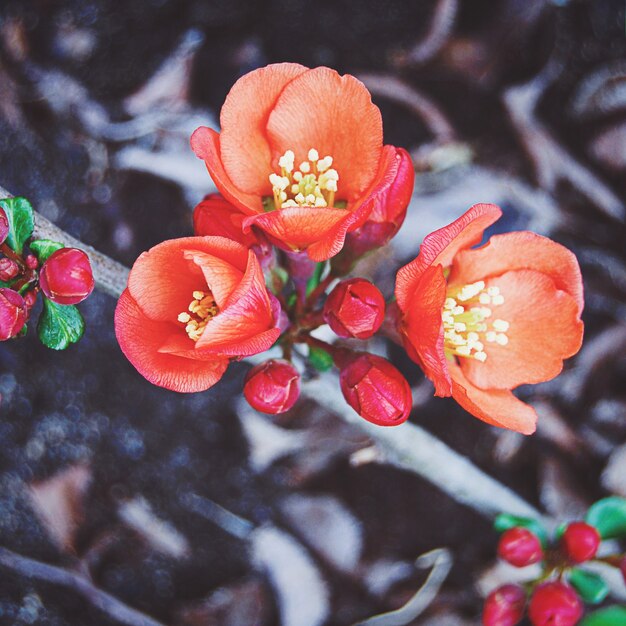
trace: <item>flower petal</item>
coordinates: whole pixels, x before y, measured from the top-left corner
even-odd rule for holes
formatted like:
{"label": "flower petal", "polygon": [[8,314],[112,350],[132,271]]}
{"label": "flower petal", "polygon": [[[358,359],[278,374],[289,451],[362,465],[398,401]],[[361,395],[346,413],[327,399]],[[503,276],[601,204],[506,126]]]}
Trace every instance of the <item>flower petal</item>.
{"label": "flower petal", "polygon": [[191,136],[191,146],[196,155],[204,160],[210,175],[215,184],[226,200],[248,215],[263,212],[262,200],[260,196],[244,192],[235,185],[225,170],[221,160],[220,151],[220,135],[212,129],[205,127],[199,127]]}
{"label": "flower petal", "polygon": [[325,67],[319,67],[303,73],[286,85],[277,100],[267,122],[267,134],[275,156],[283,154],[289,148],[295,152],[297,164],[306,159],[310,148],[317,149],[321,157],[328,155],[333,156],[333,166],[339,174],[338,199],[353,200],[366,191],[376,173],[382,150],[382,119],[379,109],[372,103],[370,94],[362,83],[350,75],[341,76],[335,71]]}
{"label": "flower petal", "polygon": [[528,435],[536,431],[537,414],[532,407],[515,397],[511,391],[507,390],[480,389],[474,386],[464,375],[460,367],[454,363],[450,363],[450,371],[452,378],[452,394],[455,399],[463,408],[476,417],[489,424],[496,426],[513,430]]}
{"label": "flower petal", "polygon": [[562,369],[564,359],[570,357],[580,349],[583,335],[583,324],[578,315],[578,306],[574,298],[566,292],[559,290],[549,276],[533,270],[510,271],[486,281],[486,287],[497,286],[504,299],[504,304],[492,307],[492,317],[487,320],[500,319],[509,322],[510,326],[507,332],[508,344],[503,346],[495,342],[485,343],[486,361],[482,363],[473,359],[462,358],[461,365],[464,373],[475,386],[485,389],[511,389],[522,384],[544,382],[558,375]]}
{"label": "flower petal", "polygon": [[195,236],[221,236],[238,242],[248,248],[258,243],[257,238],[254,233],[243,234],[242,229],[243,220],[246,215],[226,200],[219,194],[209,194],[194,209],[193,216],[194,232]]}
{"label": "flower petal", "polygon": [[190,250],[185,252],[185,258],[192,260],[195,264],[201,268],[208,287],[211,291],[220,310],[239,284],[243,276],[243,271],[230,263],[216,256],[195,250]]}
{"label": "flower petal", "polygon": [[246,74],[237,81],[230,91],[221,110],[220,121],[222,130],[220,138],[221,158],[225,171],[237,187],[251,194],[271,196],[272,192],[268,177],[273,171],[271,166],[272,156],[266,135],[266,124],[279,96],[287,84],[309,69],[296,63],[281,63],[269,65]]}
{"label": "flower petal", "polygon": [[405,309],[407,294],[413,290],[422,273],[430,266],[434,264],[441,264],[444,268],[452,264],[454,257],[461,249],[470,247],[481,240],[484,230],[500,218],[502,212],[500,208],[492,204],[476,204],[459,218],[450,224],[426,236],[420,248],[419,255],[411,262],[398,271],[396,283],[396,297],[401,309]]}
{"label": "flower petal", "polygon": [[206,390],[220,380],[229,363],[227,358],[212,356],[210,360],[192,360],[170,354],[165,354],[158,351],[164,337],[172,332],[174,324],[152,320],[145,315],[127,288],[122,294],[118,302],[115,314],[115,327],[117,339],[124,354],[143,377],[153,384],[178,392],[196,392]]}
{"label": "flower petal", "polygon": [[490,276],[495,276],[511,270],[528,269],[538,271],[549,276],[559,290],[569,293],[577,302],[579,315],[582,311],[584,302],[582,277],[576,257],[570,250],[548,238],[526,231],[521,231],[492,236],[485,246],[477,249],[460,251],[455,260],[449,280],[450,283],[463,284],[472,283]]}

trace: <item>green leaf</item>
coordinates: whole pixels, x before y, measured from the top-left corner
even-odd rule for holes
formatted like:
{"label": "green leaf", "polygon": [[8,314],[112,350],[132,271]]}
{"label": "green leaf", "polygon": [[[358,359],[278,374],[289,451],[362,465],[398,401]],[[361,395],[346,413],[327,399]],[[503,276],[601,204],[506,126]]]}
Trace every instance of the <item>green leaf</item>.
{"label": "green leaf", "polygon": [[497,516],[494,522],[494,527],[496,531],[501,533],[515,527],[522,527],[527,529],[534,533],[539,539],[544,547],[548,545],[548,536],[544,527],[535,519],[523,517],[502,513]]}
{"label": "green leaf", "polygon": [[64,350],[72,343],[78,342],[84,333],[85,325],[82,316],[77,308],[72,305],[60,305],[55,303],[44,297],[44,307],[38,323],[37,329],[40,341],[49,348],[57,350]]}
{"label": "green leaf", "polygon": [[325,261],[317,263],[312,276],[308,279],[306,289],[306,295],[309,296],[312,291],[319,285],[326,263]]}
{"label": "green leaf", "polygon": [[626,623],[626,606],[620,606],[616,605],[610,607],[604,608],[587,615],[578,626],[624,626]]}
{"label": "green leaf", "polygon": [[309,360],[314,368],[321,372],[329,371],[333,365],[333,358],[328,352],[320,348],[311,345],[309,352]]}
{"label": "green leaf", "polygon": [[565,531],[569,524],[568,522],[562,522],[562,523],[558,525],[554,532],[554,538],[556,542],[560,541]]}
{"label": "green leaf", "polygon": [[7,216],[9,224],[9,233],[6,241],[11,248],[18,254],[22,254],[24,244],[32,234],[34,227],[34,219],[32,206],[26,198],[20,197],[0,199],[0,205],[4,210]]}
{"label": "green leaf", "polygon": [[580,569],[575,568],[571,570],[568,576],[569,582],[576,590],[584,602],[588,604],[599,604],[606,598],[609,592],[609,587],[600,575]]}
{"label": "green leaf", "polygon": [[39,239],[31,242],[29,246],[34,253],[41,264],[42,264],[56,251],[64,247],[61,243],[46,239]]}
{"label": "green leaf", "polygon": [[612,496],[600,500],[593,504],[589,509],[586,516],[585,521],[596,528],[603,539],[626,537],[626,499],[616,496]]}

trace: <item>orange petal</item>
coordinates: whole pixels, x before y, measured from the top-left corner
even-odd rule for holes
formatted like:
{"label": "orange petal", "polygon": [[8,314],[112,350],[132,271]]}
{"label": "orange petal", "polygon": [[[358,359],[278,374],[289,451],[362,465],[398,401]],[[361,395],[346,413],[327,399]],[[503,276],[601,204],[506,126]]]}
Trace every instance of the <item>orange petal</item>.
{"label": "orange petal", "polygon": [[140,374],[153,384],[178,392],[196,392],[206,390],[220,380],[229,363],[227,358],[212,356],[210,360],[192,360],[179,356],[158,352],[163,339],[169,335],[175,327],[173,323],[155,321],[146,317],[127,289],[122,294],[118,302],[115,314],[115,327],[117,339],[123,352]]}
{"label": "orange petal", "polygon": [[465,284],[472,283],[490,276],[495,276],[511,270],[528,269],[538,271],[549,276],[559,290],[569,293],[577,302],[579,315],[582,311],[584,302],[582,277],[576,257],[570,250],[548,238],[526,231],[521,231],[492,236],[486,246],[473,250],[463,250],[456,256],[449,280],[450,284]]}
{"label": "orange petal", "polygon": [[234,184],[225,170],[221,160],[220,151],[220,135],[212,129],[205,127],[199,127],[191,136],[191,146],[196,155],[204,160],[210,175],[215,184],[224,197],[237,208],[248,215],[258,213],[263,211],[261,196],[244,192]]}
{"label": "orange petal", "polygon": [[239,244],[221,237],[189,237],[165,241],[139,256],[130,272],[128,286],[130,293],[147,316],[153,319],[162,321],[175,320],[180,312],[187,310],[193,290],[205,290],[207,283],[201,268],[185,255],[190,252],[213,254],[242,270],[246,267],[248,250]]}
{"label": "orange petal", "polygon": [[271,196],[272,192],[268,177],[274,171],[271,166],[272,156],[266,135],[266,124],[279,96],[287,84],[307,70],[304,66],[293,63],[281,63],[266,66],[246,74],[235,83],[228,95],[221,110],[220,121],[222,130],[220,139],[221,159],[225,170],[232,181],[236,181],[237,187],[251,194]]}
{"label": "orange petal", "polygon": [[195,264],[201,268],[207,284],[212,293],[220,310],[242,280],[243,275],[243,271],[224,260],[216,256],[195,250],[185,251],[185,258],[192,260]]}
{"label": "orange petal", "polygon": [[500,208],[492,204],[476,204],[454,222],[426,236],[420,248],[419,256],[398,271],[396,282],[396,297],[401,309],[405,310],[406,294],[413,290],[422,273],[432,264],[441,264],[444,268],[450,265],[455,256],[461,249],[470,247],[481,240],[485,229],[498,220],[502,213]]}
{"label": "orange petal", "polygon": [[528,435],[536,431],[537,414],[533,408],[516,398],[511,391],[506,390],[480,389],[472,385],[470,381],[464,376],[458,365],[450,362],[450,371],[452,378],[452,394],[455,399],[463,408],[476,417],[489,424],[496,426],[513,430]]}
{"label": "orange petal", "polygon": [[501,319],[509,322],[510,326],[506,333],[509,339],[508,344],[504,346],[494,343],[484,342],[487,360],[482,363],[473,359],[463,358],[460,363],[464,373],[475,386],[485,389],[511,389],[521,384],[542,382],[553,378],[562,371],[563,359],[570,357],[580,349],[583,333],[583,324],[578,315],[578,307],[574,298],[566,292],[557,289],[549,276],[533,270],[520,270],[506,273],[486,281],[486,286],[497,286],[504,297],[504,304],[490,307],[493,315],[486,321]]}
{"label": "orange petal", "polygon": [[301,250],[314,243],[323,239],[345,218],[349,216],[350,212],[344,209],[303,207],[289,207],[249,217],[244,220],[244,233],[253,225],[262,229],[282,248],[288,250]]}
{"label": "orange petal", "polygon": [[[451,395],[451,383],[448,367],[448,362],[444,353],[444,339],[441,314],[446,295],[447,285],[440,265],[435,265],[426,270],[413,293],[407,303],[407,308],[403,316],[402,334],[404,342],[408,342],[419,358],[417,362],[423,369],[427,377],[433,381],[436,395],[442,397]],[[408,354],[413,358],[413,350],[407,350]]]}
{"label": "orange petal", "polygon": [[267,124],[267,133],[274,155],[281,155],[288,149],[292,149],[296,156],[296,165],[306,159],[310,148],[317,149],[321,158],[327,155],[333,156],[333,166],[339,174],[338,198],[352,200],[365,192],[375,176],[380,158],[382,146],[382,121],[379,109],[372,103],[370,94],[362,83],[350,75],[341,76],[330,68],[320,67],[303,73],[286,85],[278,98]]}

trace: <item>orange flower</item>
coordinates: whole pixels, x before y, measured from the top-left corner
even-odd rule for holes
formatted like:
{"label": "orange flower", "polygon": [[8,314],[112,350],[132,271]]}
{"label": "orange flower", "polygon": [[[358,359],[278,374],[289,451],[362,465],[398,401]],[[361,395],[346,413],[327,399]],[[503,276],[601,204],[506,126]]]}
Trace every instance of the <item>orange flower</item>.
{"label": "orange flower", "polygon": [[223,196],[246,215],[243,225],[245,231],[254,225],[265,231],[272,242],[288,251],[307,250],[311,260],[326,260],[341,250],[347,233],[361,227],[383,195],[390,193],[390,182],[399,177],[399,184],[413,183],[406,176],[396,177],[404,153],[392,146],[382,146],[382,117],[363,84],[351,75],[341,76],[331,69],[323,67],[312,69],[294,63],[282,63],[254,70],[237,81],[228,95],[221,112],[221,134],[202,126],[191,137],[192,149],[205,161],[210,174]]}
{"label": "orange flower", "polygon": [[564,360],[578,352],[582,341],[583,324],[580,318],[583,307],[583,286],[579,267],[574,255],[560,244],[530,232],[516,232],[493,236],[485,246],[470,249],[483,238],[483,232],[501,216],[501,210],[495,205],[477,204],[453,223],[426,236],[418,257],[398,272],[396,284],[396,299],[402,315],[399,329],[408,353],[422,368],[435,385],[436,396],[452,396],[469,412],[488,423],[528,434],[534,432],[537,417],[534,409],[516,398],[510,391],[519,385],[550,380],[560,373]]}
{"label": "orange flower", "polygon": [[231,360],[265,351],[276,341],[281,332],[277,327],[280,315],[280,305],[266,290],[262,271],[255,254],[236,242],[220,237],[189,237],[162,242],[140,256],[130,272],[127,289],[122,293],[115,312],[115,331],[122,351],[140,373],[153,384],[181,392],[193,392],[208,389],[220,379]]}

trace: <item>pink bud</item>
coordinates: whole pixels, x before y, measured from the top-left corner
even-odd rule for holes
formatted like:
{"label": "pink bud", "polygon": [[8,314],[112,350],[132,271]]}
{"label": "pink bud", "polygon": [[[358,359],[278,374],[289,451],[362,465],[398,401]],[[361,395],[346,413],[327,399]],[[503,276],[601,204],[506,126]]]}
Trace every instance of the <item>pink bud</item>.
{"label": "pink bud", "polygon": [[535,590],[530,601],[528,615],[533,626],[574,626],[583,615],[583,605],[577,594],[570,586],[558,581],[553,581],[538,586]]}
{"label": "pink bud", "polygon": [[596,528],[582,521],[570,523],[565,530],[561,539],[561,544],[567,556],[572,563],[581,563],[593,558],[595,556],[601,541],[600,536]]}
{"label": "pink bud", "polygon": [[76,304],[87,298],[94,289],[94,280],[88,256],[81,250],[74,248],[61,248],[53,253],[45,262],[40,272],[40,285],[43,292],[53,302],[64,305]]}
{"label": "pink bud", "polygon": [[291,408],[299,397],[299,389],[300,375],[290,362],[282,359],[273,359],[256,366],[247,373],[244,385],[244,395],[249,404],[258,411],[271,414],[283,413]]}
{"label": "pink bud", "polygon": [[5,258],[0,259],[0,280],[5,281],[5,282],[11,280],[17,276],[19,272],[19,267],[16,261],[5,257]]}
{"label": "pink bud", "polygon": [[28,254],[24,260],[25,264],[28,268],[33,270],[38,268],[37,267],[40,265],[36,256],[32,254]]}
{"label": "pink bud", "polygon": [[24,302],[27,309],[29,310],[33,307],[36,302],[37,296],[37,290],[28,290],[23,296]]}
{"label": "pink bud", "polygon": [[348,404],[360,415],[368,421],[381,426],[391,426],[400,424],[408,419],[412,406],[411,390],[408,383],[402,374],[388,361],[381,357],[367,353],[359,353],[346,360],[345,364],[341,363],[340,380],[341,390]]}
{"label": "pink bud", "polygon": [[15,291],[7,288],[0,288],[0,341],[4,341],[13,337],[19,333],[25,324],[27,317],[27,313],[24,301],[21,295]]}
{"label": "pink bud", "polygon": [[498,547],[498,555],[504,560],[516,567],[524,567],[531,564],[539,562],[543,557],[542,547],[539,538],[526,528],[520,527],[516,527],[508,530],[503,533],[500,539]]}
{"label": "pink bud", "polygon": [[523,617],[526,599],[526,595],[522,587],[512,584],[508,584],[498,588],[489,594],[485,601],[482,618],[483,622],[483,626],[514,626],[520,622]]}
{"label": "pink bud", "polygon": [[364,339],[371,337],[380,327],[384,319],[385,311],[385,302],[382,294],[377,287],[367,280],[360,278],[356,278],[340,282],[329,295],[324,306],[324,319],[338,336],[346,338],[353,337]]}
{"label": "pink bud", "polygon": [[9,231],[9,224],[8,219],[6,213],[3,208],[0,207],[0,244],[4,243],[8,235]]}

